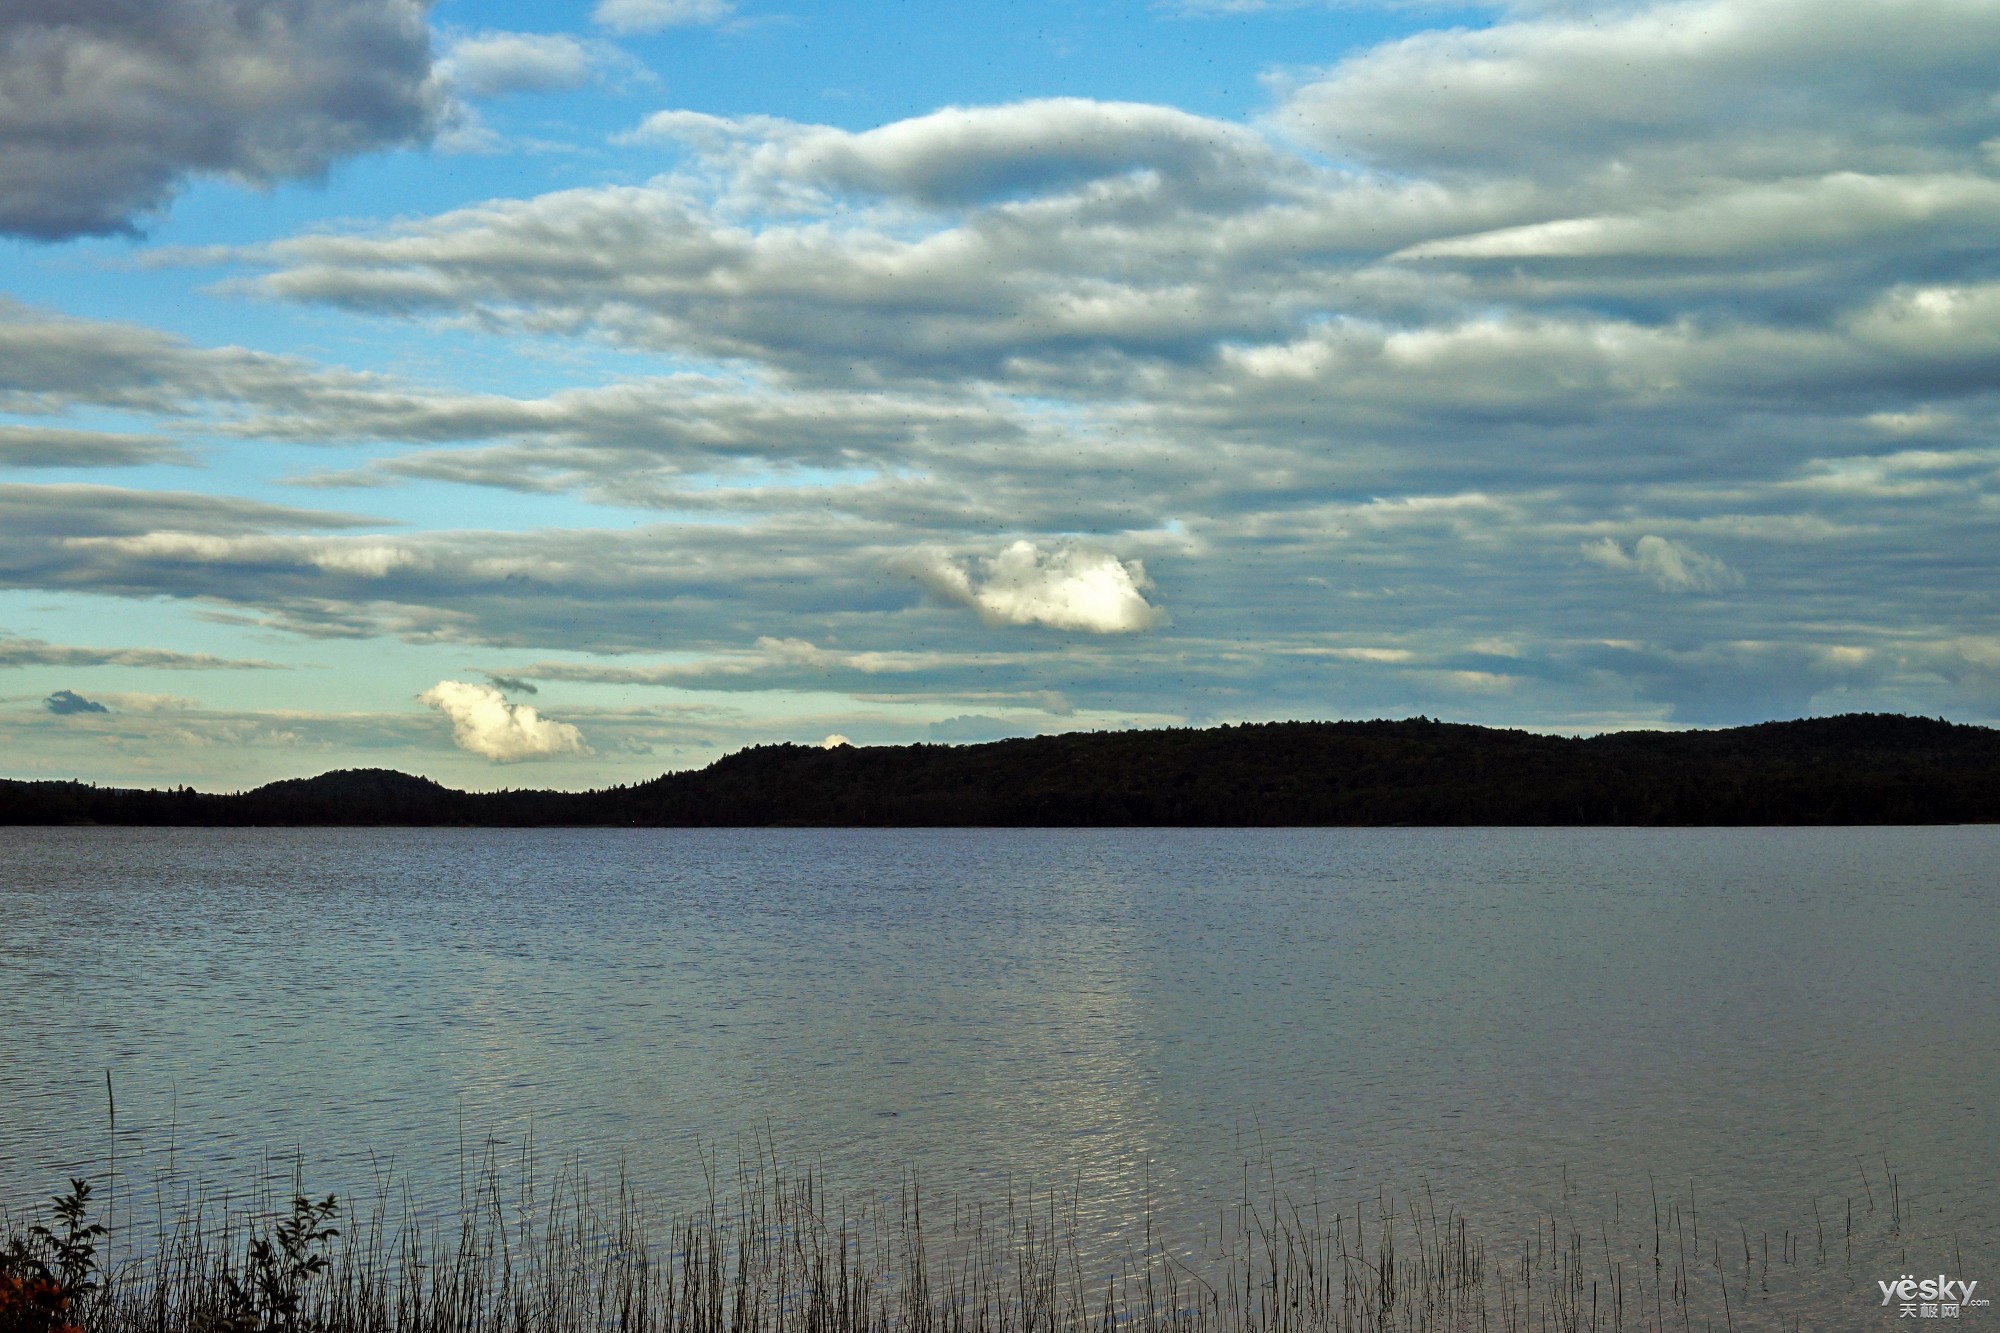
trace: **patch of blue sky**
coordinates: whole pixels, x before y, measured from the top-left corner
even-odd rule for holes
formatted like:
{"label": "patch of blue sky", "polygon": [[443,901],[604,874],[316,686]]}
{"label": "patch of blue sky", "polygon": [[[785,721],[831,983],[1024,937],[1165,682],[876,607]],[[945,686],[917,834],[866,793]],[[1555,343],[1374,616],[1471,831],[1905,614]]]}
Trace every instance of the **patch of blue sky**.
{"label": "patch of blue sky", "polygon": [[1035,395],[1011,394],[1005,396],[1009,407],[1026,420],[1058,427],[1105,441],[1115,439],[1115,434],[1107,435],[1100,421],[1100,411],[1092,406],[1074,401]]}
{"label": "patch of blue sky", "polygon": [[209,607],[180,598],[132,598],[66,590],[59,597],[39,589],[0,589],[0,639],[32,638],[59,644],[105,649],[146,648],[185,654],[205,653],[222,658],[297,662],[317,658],[313,646],[250,624],[211,620],[197,613]]}
{"label": "patch of blue sky", "polygon": [[[1273,64],[1273,52],[1301,65],[1329,64],[1351,50],[1437,26],[1482,26],[1491,20],[1490,9],[1309,4],[1237,13],[1203,13],[1167,4],[1032,0],[982,8],[971,22],[963,6],[934,0],[858,5],[819,2],[741,5],[736,19],[709,30],[676,29],[621,41],[661,76],[663,104],[718,114],[765,114],[859,130],[952,105],[989,104],[1037,97],[1072,96],[1162,103],[1205,115],[1243,119],[1269,100],[1261,77]],[[446,1],[434,15],[442,23],[475,13],[497,27],[516,13],[525,29],[547,24],[546,8]]]}

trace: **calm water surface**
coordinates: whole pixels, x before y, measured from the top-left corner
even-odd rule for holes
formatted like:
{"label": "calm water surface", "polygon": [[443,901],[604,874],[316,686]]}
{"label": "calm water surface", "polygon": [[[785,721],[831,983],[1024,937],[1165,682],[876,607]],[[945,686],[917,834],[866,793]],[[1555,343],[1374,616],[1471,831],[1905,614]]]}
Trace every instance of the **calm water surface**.
{"label": "calm water surface", "polygon": [[1965,1275],[2000,1287],[2000,829],[1902,830],[704,831],[0,830],[0,1200],[17,1204],[106,1163],[105,1070],[117,1087],[119,1169],[129,1194],[173,1159],[179,1178],[223,1181],[297,1151],[312,1184],[349,1189],[387,1161],[418,1185],[455,1182],[466,1143],[617,1166],[667,1200],[699,1194],[703,1156],[766,1135],[787,1159],[820,1161],[838,1181],[882,1185],[913,1166],[933,1191],[1074,1184],[1090,1224],[1115,1232],[1140,1212],[1195,1218],[1240,1192],[1248,1159],[1284,1188],[1336,1203],[1428,1186],[1498,1234],[1572,1198],[1608,1210],[1668,1190],[1753,1236],[1886,1199],[1886,1170],[1898,1173],[1908,1262],[1956,1244]]}

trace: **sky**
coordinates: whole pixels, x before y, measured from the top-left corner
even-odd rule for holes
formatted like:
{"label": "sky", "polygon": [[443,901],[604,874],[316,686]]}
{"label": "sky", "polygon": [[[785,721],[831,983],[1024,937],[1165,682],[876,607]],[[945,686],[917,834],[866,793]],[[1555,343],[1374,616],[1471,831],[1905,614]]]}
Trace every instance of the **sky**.
{"label": "sky", "polygon": [[473,789],[635,782],[752,744],[963,742],[1068,730],[1418,715],[1555,732],[1728,725],[1865,710],[2000,722],[2000,7],[1989,0],[1506,0],[1460,7],[1281,0],[827,4],[796,0],[12,0],[0,28],[0,776],[227,790],[344,767],[393,767]]}

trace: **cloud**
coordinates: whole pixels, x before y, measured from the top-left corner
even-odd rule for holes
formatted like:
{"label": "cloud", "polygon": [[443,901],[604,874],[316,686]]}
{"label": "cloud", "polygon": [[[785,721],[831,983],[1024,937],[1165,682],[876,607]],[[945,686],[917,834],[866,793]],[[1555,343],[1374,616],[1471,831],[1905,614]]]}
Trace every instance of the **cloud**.
{"label": "cloud", "polygon": [[930,549],[903,558],[897,565],[942,600],[970,607],[989,625],[1037,625],[1102,634],[1130,633],[1164,624],[1165,614],[1147,602],[1143,591],[1151,586],[1141,561],[1122,561],[1110,553],[1074,545],[1045,552],[1030,541],[1019,539],[993,558],[978,562],[976,573],[942,552]]}
{"label": "cloud", "polygon": [[155,692],[136,692],[122,691],[103,694],[101,698],[127,713],[184,713],[200,709],[200,702],[189,697]]}
{"label": "cloud", "polygon": [[68,689],[60,689],[49,695],[42,703],[47,712],[61,716],[90,713],[106,714],[110,710],[104,705],[81,696]]}
{"label": "cloud", "polygon": [[[614,85],[658,82],[649,69],[609,41],[575,38],[564,32],[505,32],[484,30],[455,35],[438,64],[438,79],[467,98],[503,98],[519,92],[565,92],[597,81]],[[454,130],[472,149],[493,138],[465,108],[464,123]]]}
{"label": "cloud", "polygon": [[487,31],[455,39],[437,66],[440,76],[469,97],[489,98],[518,93],[575,89],[590,81],[596,61],[589,45],[569,35]]}
{"label": "cloud", "polygon": [[1895,0],[1690,0],[1610,11],[1548,14],[1477,28],[1425,33],[1368,50],[1287,91],[1278,120],[1334,154],[1404,170],[1462,172],[1481,176],[1615,171],[1636,190],[1658,192],[1694,177],[1803,176],[1844,169],[1908,171],[1971,161],[1990,133],[1990,54],[2000,37],[2000,14],[1980,0],[1948,0],[1916,7]]}
{"label": "cloud", "polygon": [[838,733],[827,735],[820,744],[820,748],[828,750],[849,747],[852,743],[847,737]]}
{"label": "cloud", "polygon": [[0,638],[0,669],[36,666],[114,666],[158,670],[284,670],[283,665],[270,661],[227,659],[204,653],[189,654],[149,648],[104,649],[54,644],[31,638]]}
{"label": "cloud", "polygon": [[710,690],[821,689],[836,686],[877,692],[895,677],[935,678],[950,673],[978,675],[991,684],[1028,666],[1031,659],[1019,653],[908,651],[842,651],[820,647],[804,639],[761,636],[750,650],[718,653],[665,664],[541,661],[517,669],[522,678]]}
{"label": "cloud", "polygon": [[1713,592],[1743,587],[1744,580],[1741,574],[1723,561],[1701,553],[1683,544],[1655,535],[1646,535],[1639,538],[1629,553],[1610,537],[1583,544],[1582,550],[1586,557],[1608,568],[1634,571],[1648,578],[1664,592]]}
{"label": "cloud", "polygon": [[1638,208],[1628,213],[1569,218],[1422,243],[1398,253],[1401,259],[1570,260],[1640,257],[1683,261],[1784,253],[1796,256],[1877,247],[1887,238],[1921,232],[1937,245],[1982,226],[2000,204],[2000,183],[1975,173],[1919,173],[1869,174],[1844,170],[1819,176],[1713,188],[1692,200]]}
{"label": "cloud", "polygon": [[[400,386],[383,376],[322,368],[300,359],[232,347],[202,348],[160,331],[129,323],[80,319],[38,310],[0,295],[0,411],[46,418],[92,406],[178,419],[206,410],[217,433],[255,432],[258,414],[326,413],[383,399]],[[143,462],[143,441],[99,432],[54,432],[40,424],[12,427],[20,449],[32,456],[69,446],[101,457],[124,456]]]}
{"label": "cloud", "polygon": [[533,706],[509,704],[500,690],[489,685],[443,680],[417,698],[451,720],[457,747],[501,763],[591,753],[578,727],[541,718]]}
{"label": "cloud", "polygon": [[1613,669],[1639,683],[1648,696],[1666,701],[1673,719],[1700,725],[1739,725],[1747,722],[1788,719],[1828,711],[1853,711],[1837,707],[1827,709],[1815,705],[1819,698],[1842,690],[1880,685],[1897,666],[1888,656],[1847,645],[1720,639],[1701,645],[1631,647],[1608,645],[1581,653],[1586,662]]}
{"label": "cloud", "polygon": [[1108,177],[1149,171],[1183,189],[1268,191],[1277,156],[1260,135],[1245,128],[1163,106],[1069,97],[1031,100],[990,107],[952,107],[857,133],[760,117],[733,120],[680,110],[655,113],[625,139],[681,139],[738,174],[737,185],[767,189],[789,182],[910,199],[931,206],[952,206],[1071,190]]}
{"label": "cloud", "polygon": [[[298,237],[237,256],[274,269],[255,284],[265,295],[361,310],[474,312],[503,326],[526,320],[545,332],[594,332],[639,345],[762,359],[812,376],[925,372],[988,370],[995,357],[1071,354],[1093,346],[1190,350],[1222,336],[1277,330],[1299,302],[1269,253],[1274,238],[1254,239],[1269,271],[1257,277],[1226,252],[1252,236],[1217,224],[1250,208],[1293,204],[1320,172],[1269,150],[1254,131],[1168,109],[1067,99],[980,109],[953,109],[863,133],[672,112],[647,122],[658,135],[715,137],[716,202],[704,205],[687,181],[574,190],[477,206],[370,235]],[[851,191],[887,193],[890,204],[976,208],[974,218],[915,229],[893,209],[846,226],[774,219],[746,227],[731,211],[759,201],[837,216]],[[1381,235],[1380,219],[1354,218],[1356,235]]]}
{"label": "cloud", "polygon": [[0,466],[28,468],[118,467],[165,463],[187,464],[194,461],[188,452],[176,442],[148,436],[44,427],[0,424]]}
{"label": "cloud", "polygon": [[190,174],[220,175],[259,185],[320,176],[341,157],[428,139],[444,118],[445,105],[431,71],[423,0],[28,0],[7,6],[0,20],[0,232],[45,241],[128,230],[166,206]]}
{"label": "cloud", "polygon": [[599,0],[592,14],[593,22],[622,34],[659,32],[674,27],[708,25],[721,22],[732,15],[734,7],[730,0]]}
{"label": "cloud", "polygon": [[1037,729],[1009,719],[987,715],[965,714],[933,722],[927,729],[928,738],[941,743],[977,743],[1028,736],[1037,734]]}
{"label": "cloud", "polygon": [[91,550],[90,544],[111,537],[136,539],[159,551],[194,556],[223,554],[229,539],[256,533],[376,526],[380,521],[358,515],[307,509],[191,492],[151,491],[97,485],[0,483],[0,526],[12,539],[51,540]]}
{"label": "cloud", "polygon": [[530,680],[508,675],[487,673],[487,679],[496,688],[508,693],[534,695],[539,693],[538,687]]}

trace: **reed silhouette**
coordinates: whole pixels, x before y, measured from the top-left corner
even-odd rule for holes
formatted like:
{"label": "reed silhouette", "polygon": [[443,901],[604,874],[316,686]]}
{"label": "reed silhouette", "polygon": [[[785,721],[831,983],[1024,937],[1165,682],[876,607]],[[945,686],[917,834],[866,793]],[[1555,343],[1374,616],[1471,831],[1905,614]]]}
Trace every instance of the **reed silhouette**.
{"label": "reed silhouette", "polygon": [[[658,1223],[625,1178],[601,1192],[577,1169],[538,1183],[526,1169],[512,1185],[490,1148],[450,1209],[428,1209],[384,1186],[370,1206],[310,1196],[295,1172],[286,1189],[182,1196],[120,1265],[101,1265],[84,1181],[53,1203],[58,1226],[37,1222],[8,1242],[8,1273],[32,1272],[58,1288],[53,1303],[0,1305],[0,1333],[886,1333],[1599,1333],[1777,1326],[1771,1288],[1787,1271],[1843,1265],[1791,1232],[1758,1248],[1741,1228],[1742,1263],[1712,1225],[1706,1255],[1695,1200],[1653,1197],[1633,1229],[1622,1209],[1588,1229],[1565,1206],[1529,1235],[1496,1247],[1424,1192],[1349,1212],[1248,1190],[1199,1244],[1166,1240],[1150,1216],[1125,1251],[1108,1254],[1080,1225],[1075,1194],[1010,1192],[995,1200],[958,1199],[940,1211],[913,1176],[875,1194],[833,1198],[815,1170],[787,1170],[768,1149],[738,1163],[724,1190],[711,1170],[707,1201]],[[1897,1239],[1903,1216],[1885,1211],[1877,1241]],[[1854,1208],[1847,1200],[1847,1268],[1853,1267]]]}

